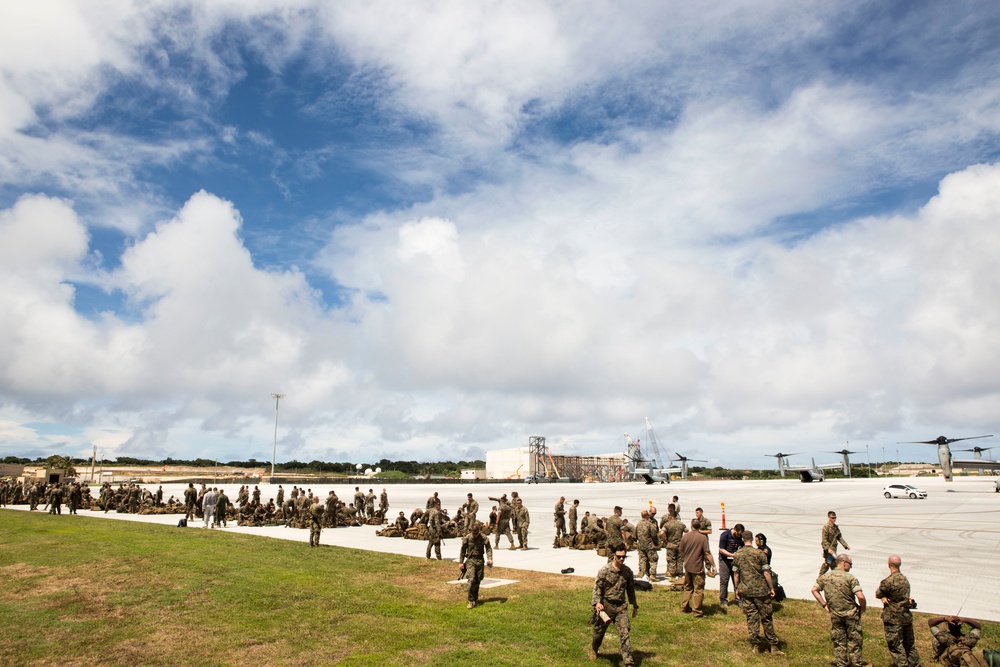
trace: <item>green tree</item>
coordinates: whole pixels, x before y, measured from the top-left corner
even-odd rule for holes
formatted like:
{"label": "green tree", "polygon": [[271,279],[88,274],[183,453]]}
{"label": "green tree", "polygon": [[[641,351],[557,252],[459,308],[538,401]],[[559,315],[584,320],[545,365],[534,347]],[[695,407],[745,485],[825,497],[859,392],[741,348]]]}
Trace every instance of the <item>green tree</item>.
{"label": "green tree", "polygon": [[57,455],[53,455],[44,460],[45,464],[50,468],[64,469],[68,477],[76,477],[76,470],[70,457]]}

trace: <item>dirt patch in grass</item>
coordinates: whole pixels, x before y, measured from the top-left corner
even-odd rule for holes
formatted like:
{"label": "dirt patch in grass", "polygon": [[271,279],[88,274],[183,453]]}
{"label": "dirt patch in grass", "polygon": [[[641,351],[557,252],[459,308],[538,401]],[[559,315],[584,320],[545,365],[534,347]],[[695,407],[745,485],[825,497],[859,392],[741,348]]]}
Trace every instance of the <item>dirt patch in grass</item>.
{"label": "dirt patch in grass", "polygon": [[46,575],[55,568],[40,566],[33,566],[26,563],[16,563],[16,564],[0,567],[0,575],[4,580],[9,579],[22,579]]}

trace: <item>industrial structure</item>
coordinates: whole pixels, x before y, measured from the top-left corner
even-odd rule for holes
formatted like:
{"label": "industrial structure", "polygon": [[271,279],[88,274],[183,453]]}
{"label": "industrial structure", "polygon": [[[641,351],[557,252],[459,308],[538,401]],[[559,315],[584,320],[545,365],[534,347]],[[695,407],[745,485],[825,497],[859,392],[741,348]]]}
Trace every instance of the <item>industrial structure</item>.
{"label": "industrial structure", "polygon": [[488,451],[486,455],[486,474],[489,479],[513,479],[539,481],[573,481],[614,482],[631,480],[628,469],[628,462],[623,453],[617,453],[594,456],[569,456],[552,454],[542,436],[530,436],[527,447]]}

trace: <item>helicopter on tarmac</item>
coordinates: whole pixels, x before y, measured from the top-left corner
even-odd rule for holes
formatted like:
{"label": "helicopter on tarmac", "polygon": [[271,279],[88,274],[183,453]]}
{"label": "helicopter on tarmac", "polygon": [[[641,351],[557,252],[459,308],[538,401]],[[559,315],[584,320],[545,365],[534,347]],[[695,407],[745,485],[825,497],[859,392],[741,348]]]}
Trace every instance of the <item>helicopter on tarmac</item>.
{"label": "helicopter on tarmac", "polygon": [[[948,438],[944,436],[940,436],[934,440],[902,442],[896,444],[928,444],[937,446],[938,457],[944,479],[950,483],[953,479],[953,469],[974,469],[1000,471],[1000,461],[987,460],[980,458],[968,460],[967,459],[957,460],[953,458],[950,447],[951,443],[967,440],[993,437],[993,434],[960,438]],[[971,450],[962,451],[974,451],[978,449],[977,454],[989,448],[975,448]]]}

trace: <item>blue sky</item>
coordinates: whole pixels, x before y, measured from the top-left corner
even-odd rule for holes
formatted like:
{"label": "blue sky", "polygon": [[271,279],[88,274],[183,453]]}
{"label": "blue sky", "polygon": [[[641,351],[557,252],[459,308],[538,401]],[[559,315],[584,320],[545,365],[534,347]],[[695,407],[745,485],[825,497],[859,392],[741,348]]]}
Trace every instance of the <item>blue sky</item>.
{"label": "blue sky", "polygon": [[[764,455],[781,450],[814,451],[994,432],[1000,365],[995,257],[1000,244],[999,10],[985,4],[734,2],[709,7],[678,3],[499,3],[145,2],[94,6],[56,0],[0,7],[0,337],[0,455],[101,454],[177,458],[270,459],[274,391],[283,391],[278,459],[472,458],[544,435],[557,453],[607,454],[650,418],[667,448],[715,463],[770,466]],[[905,456],[930,460],[934,453],[912,446]]]}

